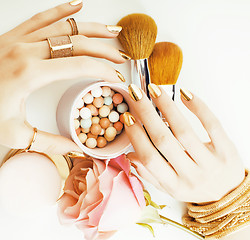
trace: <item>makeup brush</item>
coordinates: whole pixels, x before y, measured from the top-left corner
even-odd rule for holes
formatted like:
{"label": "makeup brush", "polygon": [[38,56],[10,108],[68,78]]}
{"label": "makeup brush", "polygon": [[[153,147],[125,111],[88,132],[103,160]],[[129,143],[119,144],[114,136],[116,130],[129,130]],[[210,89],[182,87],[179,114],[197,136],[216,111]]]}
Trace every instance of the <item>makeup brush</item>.
{"label": "makeup brush", "polygon": [[150,77],[148,67],[148,59],[151,54],[153,50],[157,35],[157,26],[154,20],[150,16],[143,14],[136,13],[128,15],[121,19],[118,23],[119,26],[122,26],[122,30],[119,35],[118,39],[126,52],[132,57],[131,64],[131,73],[132,83],[136,85],[146,92],[149,98],[147,86],[150,82]]}
{"label": "makeup brush", "polygon": [[[157,85],[165,85],[165,88],[170,94],[173,101],[175,97],[175,85],[179,76],[181,69],[183,60],[183,56],[182,51],[179,46],[173,43],[169,42],[159,42],[155,44],[155,45],[152,53],[149,58],[149,65],[151,82]],[[167,85],[167,90],[166,88]]]}

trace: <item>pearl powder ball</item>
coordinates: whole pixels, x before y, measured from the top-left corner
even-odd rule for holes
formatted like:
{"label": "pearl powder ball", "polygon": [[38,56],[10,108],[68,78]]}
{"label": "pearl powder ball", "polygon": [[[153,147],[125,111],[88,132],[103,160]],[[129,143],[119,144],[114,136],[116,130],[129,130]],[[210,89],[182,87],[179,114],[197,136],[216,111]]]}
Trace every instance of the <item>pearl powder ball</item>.
{"label": "pearl powder ball", "polygon": [[98,136],[93,134],[90,132],[87,134],[87,138],[92,138],[97,139]]}
{"label": "pearl powder ball", "polygon": [[122,130],[123,128],[123,124],[122,123],[118,121],[119,122],[114,123],[114,127],[117,131],[118,132]]}
{"label": "pearl powder ball", "polygon": [[109,113],[109,118],[110,122],[114,123],[118,121],[119,121],[119,114],[115,111],[111,111],[110,115]]}
{"label": "pearl powder ball", "polygon": [[85,143],[85,142],[87,139],[87,135],[84,133],[80,133],[78,136],[79,139],[81,143]]}
{"label": "pearl powder ball", "polygon": [[107,97],[110,96],[111,92],[111,88],[106,86],[105,86],[103,87],[102,88],[102,95],[103,97]]}
{"label": "pearl powder ball", "polygon": [[98,108],[101,108],[103,106],[104,102],[104,98],[102,97],[98,97],[93,100],[93,105]]}
{"label": "pearl powder ball", "polygon": [[98,110],[94,105],[90,104],[86,106],[86,107],[90,109],[92,116],[97,116],[98,114]]}
{"label": "pearl powder ball", "polygon": [[90,129],[91,128],[81,128],[81,131],[84,133],[89,133]]}
{"label": "pearl powder ball", "polygon": [[117,93],[113,95],[112,100],[113,98],[113,103],[115,104],[119,104],[123,102],[123,96],[119,93]]}
{"label": "pearl powder ball", "polygon": [[102,148],[106,146],[107,144],[107,140],[103,137],[98,137],[97,140],[97,147]]}
{"label": "pearl powder ball", "polygon": [[100,122],[100,118],[98,117],[92,117],[92,124],[98,124]]}
{"label": "pearl powder ball", "polygon": [[98,135],[104,135],[105,131],[102,127],[100,134]]}
{"label": "pearl powder ball", "polygon": [[82,132],[81,131],[80,127],[75,130],[76,134],[77,135],[78,135]]}
{"label": "pearl powder ball", "polygon": [[89,108],[85,107],[80,110],[80,115],[82,119],[89,119],[91,116],[91,110]]}
{"label": "pearl powder ball", "polygon": [[88,119],[81,119],[81,122],[80,123],[82,128],[87,129],[85,128],[90,128],[92,124],[92,122],[90,118]]}
{"label": "pearl powder ball", "polygon": [[110,95],[112,98],[115,93],[112,89]]}
{"label": "pearl powder ball", "polygon": [[104,103],[105,105],[109,105],[112,104],[112,98],[109,96],[104,98]]}
{"label": "pearl powder ball", "polygon": [[101,129],[102,129],[100,125],[98,124],[92,124],[92,125],[90,129],[91,133],[94,135],[99,135],[101,133]]}
{"label": "pearl powder ball", "polygon": [[99,110],[99,115],[102,117],[107,117],[109,115],[110,111],[109,107],[104,105],[105,106],[102,106]]}
{"label": "pearl powder ball", "polygon": [[108,104],[108,106],[111,112],[112,109],[113,111],[114,106],[112,102],[109,106]]}
{"label": "pearl powder ball", "polygon": [[76,103],[76,108],[80,109],[84,106],[84,102],[82,98],[80,98]]}
{"label": "pearl powder ball", "polygon": [[93,149],[94,148],[97,146],[97,140],[94,138],[88,138],[86,142],[86,146],[89,148]]}
{"label": "pearl powder ball", "polygon": [[91,93],[87,93],[83,98],[83,101],[87,104],[91,104],[92,103],[94,98],[93,97]]}
{"label": "pearl powder ball", "polygon": [[80,123],[76,118],[74,121],[74,125],[75,129],[78,129],[80,125]]}
{"label": "pearl powder ball", "polygon": [[117,111],[120,113],[124,113],[128,111],[128,105],[126,103],[122,103],[117,106]]}
{"label": "pearl powder ball", "polygon": [[54,205],[58,199],[61,189],[61,178],[56,167],[52,161],[43,155],[36,153],[22,153],[14,156],[4,163],[0,169],[0,203],[1,207],[14,216],[26,216],[30,213],[35,213],[42,210],[45,206]]}
{"label": "pearl powder ball", "polygon": [[73,116],[76,120],[80,115],[79,110],[78,109],[74,109],[73,112]]}
{"label": "pearl powder ball", "polygon": [[110,123],[110,120],[107,118],[102,118],[100,121],[100,123],[101,127],[105,129],[109,127]]}
{"label": "pearl powder ball", "polygon": [[107,128],[104,135],[107,141],[109,141],[109,142],[114,140],[115,137],[117,133],[117,131],[114,127],[110,127],[108,128]]}
{"label": "pearl powder ball", "polygon": [[101,95],[102,97],[102,92],[103,94],[102,89],[101,87],[97,87],[91,90],[91,92],[92,96],[96,98],[100,97]]}

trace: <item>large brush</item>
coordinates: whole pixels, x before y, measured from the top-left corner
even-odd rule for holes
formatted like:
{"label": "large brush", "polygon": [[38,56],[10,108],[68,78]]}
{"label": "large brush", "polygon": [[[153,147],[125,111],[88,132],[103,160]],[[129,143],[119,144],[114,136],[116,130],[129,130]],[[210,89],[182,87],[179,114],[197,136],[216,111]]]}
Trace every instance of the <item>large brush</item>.
{"label": "large brush", "polygon": [[183,60],[183,56],[182,51],[179,46],[173,43],[169,42],[160,42],[155,44],[153,51],[149,58],[149,62],[150,76],[151,82],[157,85],[165,85],[165,90],[170,94],[172,99],[175,100],[175,85],[179,76],[181,69]]}
{"label": "large brush", "polygon": [[150,82],[150,77],[148,67],[148,59],[152,52],[154,47],[157,35],[157,26],[154,20],[149,16],[145,14],[130,14],[121,19],[118,23],[119,26],[122,26],[122,30],[119,35],[118,38],[125,51],[132,57],[131,64],[131,73],[132,83],[139,87],[149,95],[147,86]]}

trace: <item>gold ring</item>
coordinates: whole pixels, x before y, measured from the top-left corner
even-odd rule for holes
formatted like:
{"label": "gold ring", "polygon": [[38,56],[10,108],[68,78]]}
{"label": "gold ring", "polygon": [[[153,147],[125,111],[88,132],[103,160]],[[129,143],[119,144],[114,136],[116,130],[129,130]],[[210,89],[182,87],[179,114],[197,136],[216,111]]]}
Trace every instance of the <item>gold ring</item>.
{"label": "gold ring", "polygon": [[69,35],[67,36],[62,36],[47,38],[48,43],[50,48],[51,57],[52,59],[55,58],[72,57],[73,55],[73,44],[70,36]]}
{"label": "gold ring", "polygon": [[69,18],[65,21],[69,22],[70,25],[72,30],[72,35],[78,35],[78,33],[79,33],[77,24],[74,18]]}
{"label": "gold ring", "polygon": [[35,141],[37,136],[37,128],[33,128],[34,133],[32,139],[30,143],[26,149],[23,150],[26,152],[28,152],[31,148]]}

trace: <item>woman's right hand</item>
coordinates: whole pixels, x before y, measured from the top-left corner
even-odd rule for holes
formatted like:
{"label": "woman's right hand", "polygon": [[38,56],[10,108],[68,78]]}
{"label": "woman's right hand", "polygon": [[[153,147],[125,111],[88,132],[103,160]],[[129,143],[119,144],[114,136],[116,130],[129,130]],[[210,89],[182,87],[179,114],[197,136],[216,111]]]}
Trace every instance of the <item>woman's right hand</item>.
{"label": "woman's right hand", "polygon": [[185,202],[191,202],[200,203],[216,201],[220,199],[239,185],[243,180],[245,176],[245,169],[236,148],[232,142],[228,137],[220,123],[216,117],[201,99],[188,91],[181,90],[182,95],[181,99],[183,103],[191,112],[195,114],[202,124],[209,136],[211,141],[207,143],[202,143],[188,122],[172,100],[163,89],[156,85],[152,84],[149,87],[151,97],[156,106],[162,113],[169,124],[170,129],[161,119],[151,102],[143,92],[134,85],[129,85],[131,99],[129,103],[130,107],[136,115],[136,121],[129,113],[125,114],[125,118],[126,132],[136,151],[127,155],[135,167],[139,175],[153,184],[160,189],[169,193],[176,199]]}
{"label": "woman's right hand", "polygon": [[[49,37],[72,35],[72,30],[70,24],[66,21],[57,21],[78,11],[82,8],[82,3],[77,0],[70,3],[66,3],[35,15],[31,18],[10,31],[0,36],[0,134],[0,144],[11,148],[22,149],[28,147],[33,135],[33,129],[26,121],[24,106],[26,98],[34,91],[54,81],[82,77],[101,79],[112,82],[121,82],[122,77],[117,74],[116,70],[107,64],[95,60],[90,57],[104,58],[115,63],[124,63],[125,61],[118,49],[106,44],[91,38],[114,38],[118,36],[121,27],[115,26],[107,26],[103,24],[96,23],[78,22],[79,35],[71,36],[74,52],[74,57],[50,59],[50,49],[46,39]],[[57,154],[63,154],[70,151],[78,151],[80,150],[73,142],[66,138],[48,133],[38,131],[37,139],[33,145],[31,150]]]}

